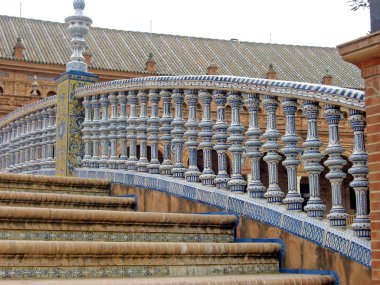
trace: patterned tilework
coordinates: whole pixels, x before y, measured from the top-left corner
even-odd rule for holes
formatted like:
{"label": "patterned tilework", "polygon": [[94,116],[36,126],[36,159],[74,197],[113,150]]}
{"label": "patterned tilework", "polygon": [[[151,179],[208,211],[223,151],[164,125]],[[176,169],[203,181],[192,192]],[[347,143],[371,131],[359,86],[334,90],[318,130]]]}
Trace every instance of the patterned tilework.
{"label": "patterned tilework", "polygon": [[83,157],[83,145],[81,131],[81,126],[84,116],[84,112],[83,105],[79,103],[79,99],[74,96],[74,91],[80,87],[87,85],[92,84],[97,80],[97,76],[92,74],[74,71],[64,73],[57,81],[58,82],[57,95],[57,116],[56,123],[57,127],[56,140],[56,176],[71,176],[74,168],[79,166],[80,162],[77,157]]}
{"label": "patterned tilework", "polygon": [[98,241],[121,242],[135,241],[156,242],[233,242],[233,235],[223,234],[195,234],[183,232],[183,234],[179,233],[131,233],[109,232],[89,232],[43,231],[19,231],[5,230],[7,231],[0,230],[0,240],[36,240],[59,241]]}
{"label": "patterned tilework", "polygon": [[339,253],[350,259],[371,268],[371,252],[370,241],[360,239],[354,236],[352,230],[343,230],[330,227],[327,221],[314,219],[307,216],[306,213],[292,213],[286,210],[286,206],[269,204],[263,199],[257,199],[249,197],[246,194],[240,195],[190,182],[165,176],[143,173],[113,170],[87,169],[75,169],[74,175],[80,177],[102,177],[106,176],[112,178],[114,182],[120,183],[131,186],[150,189],[160,191],[213,206],[237,214],[274,226],[317,244]]}
{"label": "patterned tilework", "polygon": [[128,266],[98,267],[81,267],[75,268],[65,267],[61,268],[55,267],[13,267],[0,269],[0,279],[55,279],[78,278],[95,278],[126,277],[128,278],[139,277],[177,276],[184,275],[190,276],[201,275],[230,275],[268,273],[274,273],[279,272],[278,263],[260,263],[256,264],[219,265],[187,266]]}
{"label": "patterned tilework", "polygon": [[341,87],[299,82],[274,80],[255,78],[228,76],[192,75],[186,76],[173,76],[145,77],[104,82],[85,87],[77,90],[76,94],[79,98],[97,94],[113,92],[116,90],[134,90],[157,89],[205,89],[203,88],[212,89],[232,90],[248,93],[268,94],[281,97],[291,97],[305,100],[305,99],[332,104],[365,111],[365,93],[358,90],[342,88]]}

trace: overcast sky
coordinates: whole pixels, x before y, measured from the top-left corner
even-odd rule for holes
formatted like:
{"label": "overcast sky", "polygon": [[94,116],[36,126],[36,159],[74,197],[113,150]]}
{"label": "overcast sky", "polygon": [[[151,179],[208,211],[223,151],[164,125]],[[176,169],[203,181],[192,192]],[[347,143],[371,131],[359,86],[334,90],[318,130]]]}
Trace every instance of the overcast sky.
{"label": "overcast sky", "polygon": [[[161,33],[222,39],[236,38],[242,41],[261,42],[332,47],[365,35],[370,31],[369,9],[361,9],[355,12],[351,11],[347,0],[193,0],[189,1],[173,0],[86,0],[85,14],[93,19],[93,26],[134,31],[150,32],[151,26],[154,33]],[[71,0],[0,0],[3,15],[20,16],[20,1],[22,5],[22,17],[46,20],[58,22],[64,22],[64,18],[74,13]]]}

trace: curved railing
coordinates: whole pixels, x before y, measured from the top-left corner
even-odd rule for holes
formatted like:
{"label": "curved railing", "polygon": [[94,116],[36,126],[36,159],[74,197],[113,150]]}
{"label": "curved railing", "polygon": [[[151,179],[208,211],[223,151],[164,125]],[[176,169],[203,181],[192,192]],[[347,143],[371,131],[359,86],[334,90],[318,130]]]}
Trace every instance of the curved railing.
{"label": "curved railing", "polygon": [[57,97],[51,96],[26,105],[8,114],[0,119],[0,168],[2,172],[23,172],[30,171],[42,168],[55,168],[55,157],[54,153],[55,145],[55,132],[56,128],[55,124]]}
{"label": "curved railing", "polygon": [[[184,197],[212,204],[276,226],[327,247],[368,266],[370,262],[370,227],[368,203],[367,154],[365,147],[365,113],[364,92],[332,86],[294,82],[226,76],[177,76],[173,77],[150,77],[111,81],[79,88],[76,93],[83,105],[85,115],[82,126],[82,137],[85,151],[81,168],[75,170],[78,176],[111,175],[114,180],[134,186],[145,187],[176,194],[177,189]],[[16,141],[25,123],[2,124],[1,134],[6,134],[4,142]],[[18,150],[11,149],[6,145],[1,157],[6,159],[2,166],[4,171],[25,170],[21,167],[7,162],[13,156],[18,163]],[[356,214],[352,225],[347,225],[348,214]],[[20,161],[21,165],[29,163]]]}

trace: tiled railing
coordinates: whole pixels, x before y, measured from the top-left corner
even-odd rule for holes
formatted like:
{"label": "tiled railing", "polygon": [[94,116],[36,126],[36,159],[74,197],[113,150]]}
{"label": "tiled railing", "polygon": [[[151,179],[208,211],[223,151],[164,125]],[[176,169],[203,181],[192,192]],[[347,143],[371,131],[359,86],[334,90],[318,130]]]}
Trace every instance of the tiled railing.
{"label": "tiled railing", "polygon": [[2,172],[25,172],[43,168],[55,168],[55,142],[56,128],[55,124],[56,108],[56,96],[52,96],[32,103],[24,106],[12,112],[0,119],[0,168]]}
{"label": "tiled railing", "polygon": [[[351,227],[356,236],[366,238],[370,236],[368,201],[367,160],[364,131],[366,124],[365,117],[364,92],[336,87],[304,83],[225,76],[181,76],[177,77],[149,77],[100,83],[78,89],[75,96],[83,99],[85,114],[82,131],[85,153],[82,162],[84,169],[110,169],[132,173],[149,173],[157,177],[171,176],[178,180],[244,195],[249,199],[257,199],[270,205],[285,205],[286,212],[293,213],[305,211],[310,219],[322,220],[326,213],[330,226],[339,229],[346,229],[348,215],[346,209],[347,192],[352,186],[356,199],[356,216]],[[53,166],[53,154],[54,110],[53,105],[19,116],[15,114],[0,122],[2,139],[1,154],[1,167],[3,171],[22,171],[35,167]],[[300,189],[300,181],[309,188],[306,202]]]}

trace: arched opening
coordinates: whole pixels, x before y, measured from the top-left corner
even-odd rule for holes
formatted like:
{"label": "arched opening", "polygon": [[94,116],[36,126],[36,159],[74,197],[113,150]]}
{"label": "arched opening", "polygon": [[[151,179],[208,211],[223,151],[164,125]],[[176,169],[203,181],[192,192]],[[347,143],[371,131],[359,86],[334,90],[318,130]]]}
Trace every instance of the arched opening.
{"label": "arched opening", "polygon": [[4,90],[2,86],[0,86],[0,94],[3,94],[4,92]]}
{"label": "arched opening", "polygon": [[57,94],[56,93],[55,91],[50,91],[47,93],[47,97],[53,96]]}

